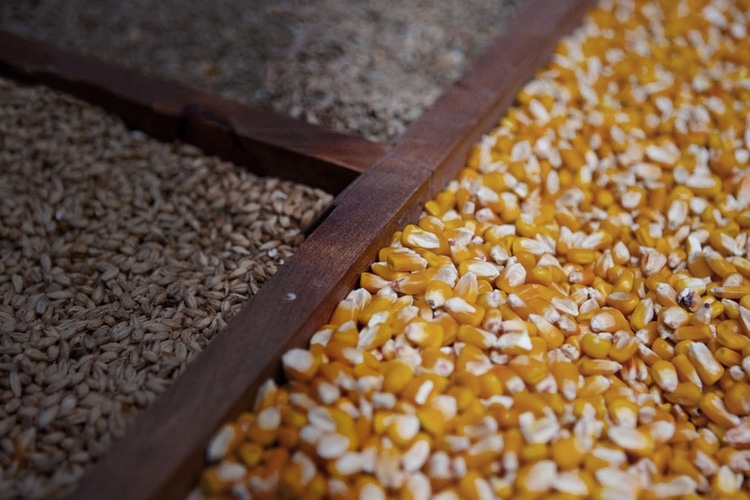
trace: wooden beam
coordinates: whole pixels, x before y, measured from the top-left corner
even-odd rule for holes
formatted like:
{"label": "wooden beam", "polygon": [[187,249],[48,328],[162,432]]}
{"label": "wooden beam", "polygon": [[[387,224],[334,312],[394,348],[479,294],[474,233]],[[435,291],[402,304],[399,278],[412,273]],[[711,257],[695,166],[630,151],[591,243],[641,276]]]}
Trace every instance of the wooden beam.
{"label": "wooden beam", "polygon": [[260,175],[274,176],[307,184],[337,194],[387,150],[388,146],[280,115],[268,110],[231,101],[187,88],[177,83],[156,79],[45,43],[31,40],[0,30],[0,74],[61,90],[103,108],[121,117],[128,127],[140,130],[162,141],[179,140],[196,145],[208,153],[239,164]]}

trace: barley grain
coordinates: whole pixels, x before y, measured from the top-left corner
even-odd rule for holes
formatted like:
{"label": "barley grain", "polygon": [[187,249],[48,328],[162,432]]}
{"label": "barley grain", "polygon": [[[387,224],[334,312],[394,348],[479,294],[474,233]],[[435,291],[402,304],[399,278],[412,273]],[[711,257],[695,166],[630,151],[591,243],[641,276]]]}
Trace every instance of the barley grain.
{"label": "barley grain", "polygon": [[[1,481],[12,491],[33,498],[58,494],[104,453],[114,437],[122,437],[127,426],[215,335],[280,264],[280,258],[302,241],[300,222],[308,209],[318,213],[330,200],[329,194],[274,179],[262,179],[187,146],[160,144],[122,126],[99,110],[43,88],[19,86],[0,78],[0,342],[0,436],[13,436],[0,445]],[[284,249],[275,260],[258,247]],[[65,464],[58,472],[52,463]]]}

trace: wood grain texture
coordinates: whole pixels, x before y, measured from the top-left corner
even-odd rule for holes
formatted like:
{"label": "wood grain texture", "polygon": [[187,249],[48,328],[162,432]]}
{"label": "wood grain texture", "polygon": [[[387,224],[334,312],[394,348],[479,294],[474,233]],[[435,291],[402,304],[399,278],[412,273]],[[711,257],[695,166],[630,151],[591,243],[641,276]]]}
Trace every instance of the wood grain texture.
{"label": "wood grain texture", "polygon": [[[196,482],[208,440],[223,422],[249,407],[258,387],[267,377],[279,377],[280,357],[288,348],[305,345],[314,331],[327,321],[336,304],[356,285],[357,276],[374,260],[377,251],[396,229],[416,220],[424,202],[460,170],[471,145],[494,124],[511,103],[516,92],[549,55],[556,41],[575,26],[592,0],[532,0],[506,35],[500,37],[466,75],[411,127],[399,141],[337,197],[332,211],[285,266],[273,277],[173,385],[148,408],[121,442],[93,469],[71,499],[111,499],[181,498]],[[524,37],[523,42],[514,42],[513,36]]]}
{"label": "wood grain texture", "polygon": [[387,146],[277,114],[271,111],[234,102],[190,89],[179,84],[148,77],[41,42],[34,41],[0,30],[0,74],[35,83],[40,83],[68,93],[99,106],[121,117],[128,127],[141,130],[162,141],[182,140],[202,148],[208,153],[239,164],[258,174],[274,176],[307,184],[337,194],[387,150]]}

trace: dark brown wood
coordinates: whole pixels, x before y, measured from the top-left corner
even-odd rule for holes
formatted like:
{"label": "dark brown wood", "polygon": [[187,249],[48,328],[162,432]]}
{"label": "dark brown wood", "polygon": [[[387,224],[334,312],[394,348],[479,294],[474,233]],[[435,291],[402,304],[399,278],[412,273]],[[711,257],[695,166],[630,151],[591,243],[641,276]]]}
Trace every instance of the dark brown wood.
{"label": "dark brown wood", "polygon": [[[290,347],[305,345],[314,331],[326,322],[338,301],[356,284],[357,276],[367,267],[394,230],[416,220],[423,203],[462,167],[468,148],[494,123],[510,104],[519,86],[528,81],[560,37],[574,27],[592,0],[530,0],[523,13],[472,68],[463,79],[418,120],[394,146],[337,197],[334,208],[299,249],[292,259],[275,275],[167,391],[149,407],[125,436],[84,480],[72,499],[111,499],[180,498],[194,485],[204,461],[204,449],[211,435],[225,421],[250,406],[256,389],[268,377],[278,376],[280,356]],[[513,36],[524,37],[525,43],[513,42]]]}
{"label": "dark brown wood", "polygon": [[234,102],[190,89],[179,84],[145,76],[107,63],[41,42],[31,40],[0,30],[0,73],[19,79],[39,83],[67,92],[120,116],[128,126],[165,141],[180,140],[197,145],[207,152],[244,166],[258,174],[275,176],[307,184],[337,194],[387,150],[388,146],[280,115],[271,111]]}

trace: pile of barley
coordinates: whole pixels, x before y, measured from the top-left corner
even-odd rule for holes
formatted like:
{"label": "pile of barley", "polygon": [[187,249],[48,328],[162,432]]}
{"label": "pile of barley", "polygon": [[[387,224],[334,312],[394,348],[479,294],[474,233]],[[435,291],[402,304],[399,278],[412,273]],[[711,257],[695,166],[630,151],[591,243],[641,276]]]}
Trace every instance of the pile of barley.
{"label": "pile of barley", "polygon": [[260,179],[238,167],[203,156],[191,146],[162,144],[131,131],[101,110],[40,87],[24,87],[0,79],[0,492],[0,496],[43,497],[69,486],[123,434],[128,423],[154,399],[292,253],[301,240],[301,229],[332,199],[326,193],[274,179]]}
{"label": "pile of barley", "polygon": [[313,337],[309,349],[294,349],[283,356],[287,385],[264,384],[254,410],[223,426],[209,445],[197,496],[347,498],[699,498],[750,498],[750,272],[750,80],[750,2],[718,0],[603,0],[579,29],[560,43],[552,60],[519,95],[517,104],[473,151],[458,177],[425,206],[419,221],[396,233],[360,282]]}

